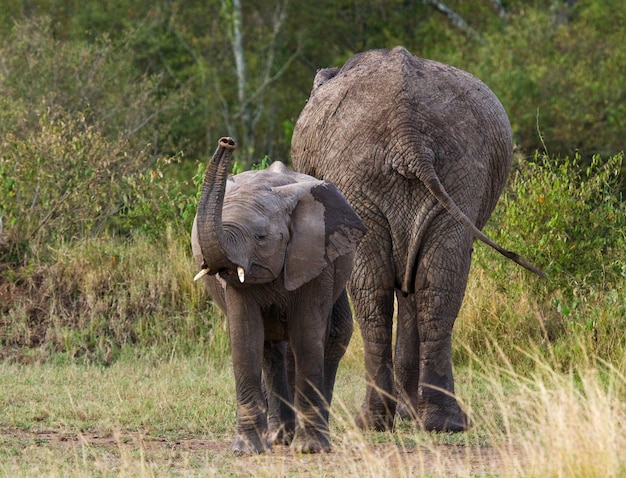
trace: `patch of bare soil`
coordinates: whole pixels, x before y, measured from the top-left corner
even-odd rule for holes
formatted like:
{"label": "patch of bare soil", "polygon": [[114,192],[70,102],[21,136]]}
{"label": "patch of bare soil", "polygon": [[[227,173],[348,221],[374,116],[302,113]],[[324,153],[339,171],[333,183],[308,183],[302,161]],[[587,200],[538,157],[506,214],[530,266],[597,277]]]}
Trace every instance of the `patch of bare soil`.
{"label": "patch of bare soil", "polygon": [[[315,456],[315,463],[324,465],[325,461],[340,474],[335,475],[332,471],[324,476],[350,476],[351,472],[341,473],[341,462],[345,459],[376,463],[384,470],[386,476],[424,476],[505,476],[518,475],[522,470],[524,462],[521,451],[488,446],[433,445],[404,448],[391,443],[367,445],[367,449],[341,450],[336,445],[333,452]],[[179,438],[170,438],[154,436],[140,432],[130,432],[107,434],[101,434],[96,432],[66,433],[58,431],[31,432],[13,428],[0,428],[0,438],[20,443],[25,447],[31,445],[46,446],[53,449],[91,447],[109,451],[126,450],[142,450],[147,453],[165,454],[196,453],[221,456],[230,460],[230,443],[225,441],[216,441],[191,437]],[[311,462],[312,456],[304,457],[295,453],[288,446],[275,446],[271,454],[263,455],[268,459],[277,459],[288,469],[294,470],[303,469],[306,476],[313,476],[310,472],[306,473],[306,464]],[[232,460],[237,460],[236,456],[232,454]]]}
{"label": "patch of bare soil", "polygon": [[123,445],[145,450],[176,449],[183,451],[208,450],[223,451],[228,450],[228,444],[214,441],[193,438],[171,439],[163,437],[155,437],[139,432],[134,432],[103,434],[95,432],[68,433],[59,431],[30,432],[17,429],[0,429],[0,436],[10,437],[22,443],[34,443],[42,445],[46,444],[55,447],[65,447],[96,446],[102,448],[118,448]]}

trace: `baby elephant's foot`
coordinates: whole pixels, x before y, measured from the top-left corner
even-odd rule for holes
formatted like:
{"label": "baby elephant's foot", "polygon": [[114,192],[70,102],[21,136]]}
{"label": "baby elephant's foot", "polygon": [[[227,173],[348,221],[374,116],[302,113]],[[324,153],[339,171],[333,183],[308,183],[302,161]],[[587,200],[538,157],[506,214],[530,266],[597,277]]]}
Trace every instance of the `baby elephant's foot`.
{"label": "baby elephant's foot", "polygon": [[325,433],[315,430],[298,429],[293,439],[291,446],[293,450],[299,453],[315,453],[328,452],[331,450],[331,446],[327,432]]}
{"label": "baby elephant's foot", "polygon": [[263,433],[262,437],[255,433],[248,435],[238,434],[235,438],[231,446],[232,451],[237,454],[258,454],[271,451],[272,447],[269,441]]}

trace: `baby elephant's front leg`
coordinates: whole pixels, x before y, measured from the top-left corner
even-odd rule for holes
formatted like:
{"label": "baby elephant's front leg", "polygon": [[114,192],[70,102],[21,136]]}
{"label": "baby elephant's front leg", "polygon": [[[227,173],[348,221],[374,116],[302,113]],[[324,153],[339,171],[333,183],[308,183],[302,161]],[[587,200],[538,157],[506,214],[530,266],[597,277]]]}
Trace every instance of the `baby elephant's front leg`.
{"label": "baby elephant's front leg", "polygon": [[234,375],[236,384],[237,414],[236,436],[232,444],[232,450],[236,453],[248,454],[255,453],[260,453],[271,450],[271,445],[268,438],[267,409],[261,381],[261,374],[263,358],[263,325],[260,310],[245,306],[243,301],[230,303],[228,319],[232,353]]}
{"label": "baby elephant's front leg", "polygon": [[299,326],[291,329],[290,338],[295,361],[295,395],[294,399],[297,418],[297,425],[292,447],[297,451],[303,453],[314,453],[327,451],[331,449],[328,422],[328,404],[325,398],[324,362],[325,354],[325,346],[328,334],[328,321],[330,314],[330,310],[323,321],[320,316],[312,320],[310,316],[306,319],[299,321]]}

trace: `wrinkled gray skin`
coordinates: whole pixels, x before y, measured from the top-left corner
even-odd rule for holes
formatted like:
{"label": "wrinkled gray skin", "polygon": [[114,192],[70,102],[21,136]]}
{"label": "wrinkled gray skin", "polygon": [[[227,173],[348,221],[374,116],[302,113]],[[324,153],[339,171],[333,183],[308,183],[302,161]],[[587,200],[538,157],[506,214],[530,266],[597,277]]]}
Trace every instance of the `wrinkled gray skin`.
{"label": "wrinkled gray skin", "polygon": [[[228,318],[237,398],[237,434],[231,448],[237,453],[260,453],[271,449],[272,443],[292,443],[293,448],[304,453],[329,450],[328,413],[338,364],[349,342],[352,331],[352,316],[344,286],[352,269],[355,250],[366,229],[360,219],[332,184],[289,170],[278,161],[265,171],[250,171],[228,178],[229,162],[235,143],[231,138],[222,138],[206,172],[191,238],[194,257],[211,295]],[[287,370],[286,359],[290,353],[289,362],[295,370]]]}
{"label": "wrinkled gray skin", "polygon": [[[497,98],[482,82],[465,72],[443,64],[414,57],[401,46],[390,50],[375,50],[356,55],[342,67],[319,70],[309,100],[297,122],[292,141],[292,160],[295,170],[335,183],[370,229],[358,248],[349,288],[364,341],[367,385],[365,400],[356,421],[361,428],[392,429],[397,403],[400,416],[413,418],[426,430],[464,431],[470,423],[455,399],[451,355],[451,332],[465,292],[474,238],[479,239],[535,273],[542,273],[512,252],[505,251],[480,232],[495,206],[509,172],[512,155],[512,133],[506,113]],[[392,363],[392,327],[395,295],[398,303],[397,342]]]}

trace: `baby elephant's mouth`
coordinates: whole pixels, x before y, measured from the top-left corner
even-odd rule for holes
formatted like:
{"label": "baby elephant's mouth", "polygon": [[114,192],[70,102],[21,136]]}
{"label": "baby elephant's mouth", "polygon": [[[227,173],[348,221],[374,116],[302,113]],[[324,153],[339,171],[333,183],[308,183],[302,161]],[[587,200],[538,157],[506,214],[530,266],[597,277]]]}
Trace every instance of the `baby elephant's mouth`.
{"label": "baby elephant's mouth", "polygon": [[[220,277],[226,281],[230,281],[236,269],[228,268],[224,268],[216,272]],[[238,281],[243,284],[245,281],[245,271],[243,267],[237,266],[236,268]]]}
{"label": "baby elephant's mouth", "polygon": [[[214,276],[216,275],[223,280],[229,281],[233,275],[235,271],[235,269],[229,267],[225,267],[217,270],[212,270],[204,263],[201,269],[198,273],[194,278],[194,282],[195,281],[206,275]],[[237,273],[237,277],[240,283],[244,284],[245,278],[245,271],[243,267],[239,266],[236,267]]]}
{"label": "baby elephant's mouth", "polygon": [[204,265],[200,272],[195,276],[194,281],[205,275],[215,276],[225,283],[229,283],[233,285],[239,284],[250,283],[254,284],[271,282],[278,277],[269,269],[255,264],[251,264],[247,272],[242,266],[224,267],[217,270],[211,270],[208,266]]}

